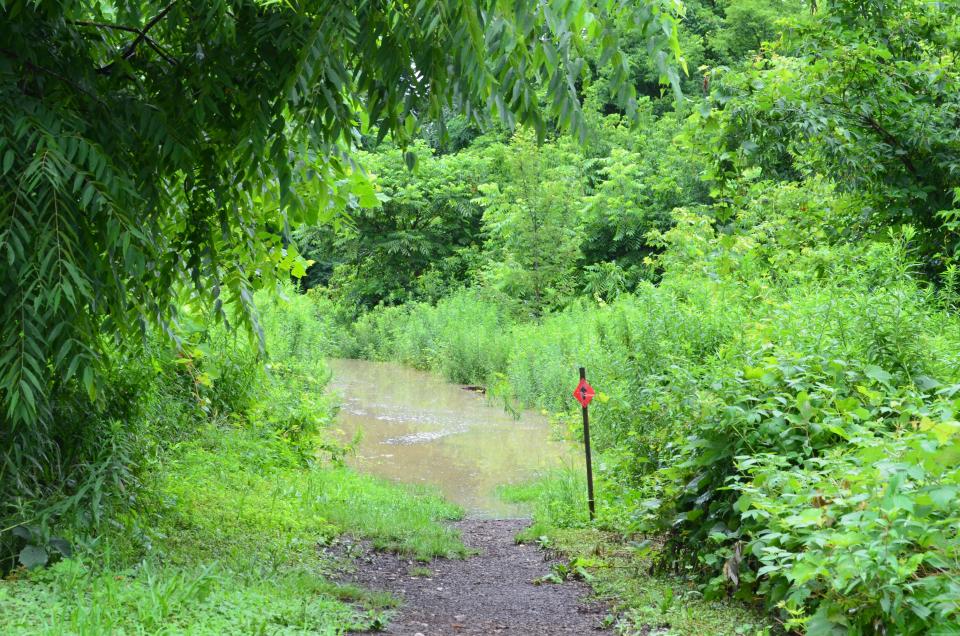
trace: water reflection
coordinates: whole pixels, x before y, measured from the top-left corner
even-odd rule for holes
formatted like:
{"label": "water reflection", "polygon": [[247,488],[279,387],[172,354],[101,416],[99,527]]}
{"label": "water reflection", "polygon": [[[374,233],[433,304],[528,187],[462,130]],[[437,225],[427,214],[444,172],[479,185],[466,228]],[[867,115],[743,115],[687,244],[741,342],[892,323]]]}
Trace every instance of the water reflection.
{"label": "water reflection", "polygon": [[333,360],[329,363],[334,376],[330,386],[343,400],[337,423],[349,439],[359,429],[363,436],[356,456],[349,461],[360,469],[401,482],[432,484],[438,486],[448,499],[462,506],[472,516],[507,518],[526,515],[523,509],[499,500],[495,492],[498,485],[525,481],[543,470],[561,465],[571,457],[571,448],[565,443],[551,439],[547,420],[536,413],[526,413],[518,420],[478,395],[430,374],[396,364],[353,360]]}

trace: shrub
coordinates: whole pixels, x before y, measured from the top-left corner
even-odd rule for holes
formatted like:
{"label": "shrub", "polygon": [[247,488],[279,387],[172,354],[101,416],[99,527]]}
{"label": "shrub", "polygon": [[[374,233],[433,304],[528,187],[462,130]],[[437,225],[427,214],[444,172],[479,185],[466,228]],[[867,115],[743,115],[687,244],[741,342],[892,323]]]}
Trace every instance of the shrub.
{"label": "shrub", "polygon": [[915,414],[906,426],[892,433],[864,431],[851,437],[849,443],[796,467],[773,453],[738,458],[738,467],[749,475],[749,481],[737,485],[737,509],[753,531],[741,550],[760,564],[761,589],[771,603],[779,603],[790,615],[789,627],[803,627],[809,635],[854,633],[943,634],[960,632],[960,586],[955,569],[960,557],[960,424],[948,417]]}

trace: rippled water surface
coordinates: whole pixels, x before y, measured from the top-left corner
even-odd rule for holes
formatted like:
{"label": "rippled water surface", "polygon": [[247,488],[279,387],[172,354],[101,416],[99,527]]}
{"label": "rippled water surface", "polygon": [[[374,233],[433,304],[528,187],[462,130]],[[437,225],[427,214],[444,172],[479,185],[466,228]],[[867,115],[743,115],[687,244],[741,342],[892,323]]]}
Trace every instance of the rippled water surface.
{"label": "rippled water surface", "polygon": [[334,376],[330,388],[342,398],[342,408],[338,416],[338,426],[349,439],[359,429],[363,436],[356,456],[349,461],[359,469],[398,481],[437,485],[448,499],[462,506],[471,516],[502,517],[524,516],[524,509],[499,501],[496,492],[497,485],[527,480],[539,472],[571,461],[572,451],[567,443],[552,439],[547,419],[535,413],[526,413],[518,420],[481,396],[433,375],[396,364],[351,360],[333,360],[329,363]]}

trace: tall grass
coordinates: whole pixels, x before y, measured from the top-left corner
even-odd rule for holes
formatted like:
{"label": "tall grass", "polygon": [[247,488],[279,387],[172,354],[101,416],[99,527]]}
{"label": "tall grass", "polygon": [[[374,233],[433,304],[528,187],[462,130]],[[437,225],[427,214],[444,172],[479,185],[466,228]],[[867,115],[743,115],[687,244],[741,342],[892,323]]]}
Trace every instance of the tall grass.
{"label": "tall grass", "polygon": [[[462,514],[431,491],[405,489],[341,466],[343,449],[325,435],[336,406],[324,392],[329,376],[323,360],[333,345],[324,298],[283,289],[278,296],[257,296],[267,351],[265,358],[242,335],[200,322],[186,324],[180,351],[153,342],[135,358],[117,360],[117,382],[109,385],[109,401],[92,415],[107,420],[101,449],[88,455],[98,463],[80,473],[88,478],[51,500],[24,503],[36,516],[15,518],[20,530],[4,528],[13,565],[7,579],[0,579],[0,633],[9,634],[189,633],[194,634],[251,633],[333,634],[382,626],[394,599],[331,583],[326,577],[336,563],[323,551],[345,534],[371,540],[376,547],[394,550],[417,559],[462,556],[466,551],[456,532],[441,522]],[[14,563],[22,549],[30,547],[50,551],[48,568],[26,569]],[[52,535],[65,538],[75,555],[59,560],[47,542]]]}
{"label": "tall grass", "polygon": [[360,357],[397,360],[419,368],[436,370],[452,381],[463,383],[481,383],[486,380],[491,370],[504,366],[509,358],[511,341],[506,335],[510,322],[504,311],[471,292],[465,291],[440,301],[437,307],[422,303],[384,308],[361,316],[351,327],[348,337],[337,342],[338,352],[346,357]]}
{"label": "tall grass", "polygon": [[[743,257],[737,267],[722,277],[701,265],[680,261],[667,271],[660,285],[645,284],[609,303],[582,299],[535,322],[516,319],[478,289],[461,290],[433,304],[417,303],[378,309],[361,316],[336,346],[339,355],[395,360],[437,372],[453,382],[506,386],[523,405],[565,412],[575,407],[570,395],[579,365],[587,367],[592,384],[602,393],[595,414],[601,447],[613,446],[640,428],[684,427],[661,397],[669,390],[678,403],[711,385],[709,380],[740,364],[743,354],[775,349],[799,353],[828,353],[839,358],[863,360],[906,378],[919,375],[950,379],[960,370],[960,320],[937,304],[930,289],[909,275],[908,257],[896,243],[858,247],[832,247],[830,270],[804,279],[797,272],[773,275]],[[797,262],[810,258],[807,253],[798,253]],[[732,257],[718,253],[717,261]]]}

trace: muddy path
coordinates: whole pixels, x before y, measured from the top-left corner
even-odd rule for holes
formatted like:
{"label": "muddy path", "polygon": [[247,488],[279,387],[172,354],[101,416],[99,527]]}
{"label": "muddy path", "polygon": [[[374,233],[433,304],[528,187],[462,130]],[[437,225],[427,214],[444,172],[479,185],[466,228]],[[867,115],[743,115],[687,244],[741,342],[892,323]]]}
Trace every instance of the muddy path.
{"label": "muddy path", "polygon": [[[408,636],[475,635],[502,634],[529,636],[595,633],[607,611],[603,605],[589,601],[590,589],[581,582],[535,585],[534,581],[550,573],[553,564],[536,545],[516,545],[515,536],[528,522],[526,509],[500,500],[496,491],[499,484],[525,482],[543,471],[572,462],[572,447],[552,438],[546,417],[526,411],[517,419],[467,387],[448,383],[441,378],[396,364],[355,360],[331,360],[332,390],[343,404],[337,422],[347,440],[362,432],[356,456],[349,460],[354,467],[395,481],[435,486],[447,498],[463,508],[469,519],[453,524],[461,531],[464,543],[478,554],[465,560],[438,559],[429,564],[419,564],[393,554],[365,549],[361,557],[344,559],[347,569],[340,579],[371,589],[389,592],[403,603],[383,633]],[[339,556],[354,557],[352,549]]]}
{"label": "muddy path", "polygon": [[[481,520],[473,519],[455,523],[462,533],[465,544],[480,553],[465,560],[438,559],[429,564],[419,564],[391,553],[369,551],[354,562],[355,571],[344,573],[343,580],[371,589],[387,591],[401,599],[403,604],[384,631],[378,633],[408,636],[429,636],[498,634],[524,636],[546,636],[576,634],[597,634],[607,609],[602,603],[589,600],[590,590],[586,584],[574,581],[561,584],[534,584],[534,580],[549,573],[554,562],[535,545],[517,545],[513,537],[529,522],[522,520]],[[415,576],[418,566],[430,569],[430,576]]]}

